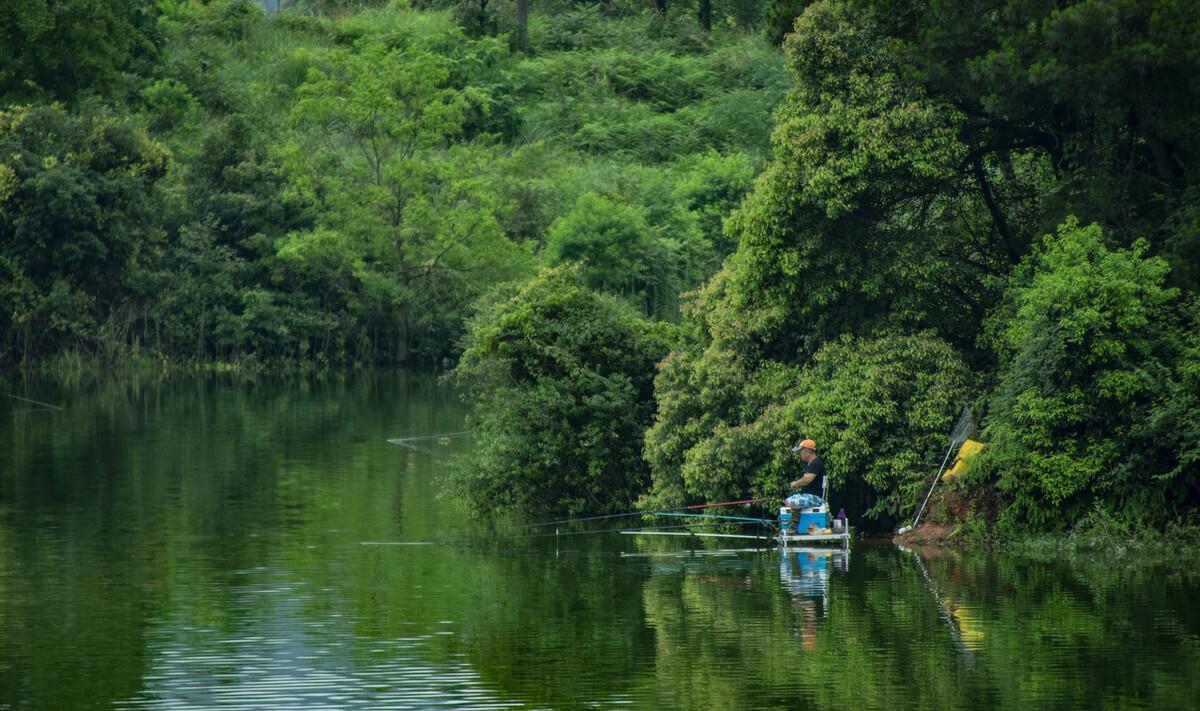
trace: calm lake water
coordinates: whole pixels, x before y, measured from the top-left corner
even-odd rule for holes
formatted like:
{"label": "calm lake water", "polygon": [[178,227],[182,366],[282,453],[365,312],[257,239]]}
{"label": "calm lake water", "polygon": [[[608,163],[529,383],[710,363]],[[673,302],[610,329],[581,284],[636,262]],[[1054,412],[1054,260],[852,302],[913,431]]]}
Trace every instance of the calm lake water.
{"label": "calm lake water", "polygon": [[[432,377],[400,373],[360,373],[325,377],[177,377],[153,382],[87,381],[66,386],[7,377],[0,400],[0,709],[265,709],[538,708],[742,709],[1200,708],[1200,594],[1195,575],[1174,571],[1125,571],[991,556],[921,555],[884,544],[856,544],[847,556],[743,549],[742,545],[601,533],[555,537],[543,529],[481,529],[437,495],[439,478],[470,438],[421,439],[404,448],[386,440],[461,431],[465,411]],[[62,406],[50,409],[8,397],[15,395]]]}

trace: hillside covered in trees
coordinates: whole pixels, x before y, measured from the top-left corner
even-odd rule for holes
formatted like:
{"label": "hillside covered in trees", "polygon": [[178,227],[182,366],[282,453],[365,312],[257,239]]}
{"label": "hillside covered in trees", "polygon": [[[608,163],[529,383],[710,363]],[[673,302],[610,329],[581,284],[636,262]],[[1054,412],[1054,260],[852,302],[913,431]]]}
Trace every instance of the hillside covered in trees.
{"label": "hillside covered in trees", "polygon": [[1087,519],[1158,528],[1196,521],[1200,478],[1200,7],[1172,0],[946,3],[845,0],[687,3],[396,3],[317,0],[277,3],[17,0],[0,12],[0,195],[0,362],[33,364],[56,359],[448,366],[475,413],[477,457],[450,482],[483,509],[506,505],[529,513],[597,512],[779,494],[798,463],[787,447],[802,434],[820,442],[835,491],[856,498],[880,526],[911,516],[962,406],[972,406],[987,448],[969,474],[952,485],[956,518],[1003,534],[1059,529]]}
{"label": "hillside covered in trees", "polygon": [[415,10],[400,2],[296,3],[273,15],[248,2],[46,2],[31,0],[0,9],[0,50],[13,59],[0,70],[0,284],[0,361],[29,363],[69,354],[112,362],[142,355],[178,361],[317,361],[327,364],[433,365],[456,356],[464,318],[474,301],[494,284],[528,277],[542,264],[586,260],[589,284],[623,295],[648,317],[678,318],[678,293],[702,284],[732,247],[721,231],[721,220],[747,192],[768,151],[771,113],[789,86],[782,57],[751,29],[724,25],[706,33],[694,18],[569,3],[543,7],[527,20],[526,52],[514,46],[511,13],[452,5]]}

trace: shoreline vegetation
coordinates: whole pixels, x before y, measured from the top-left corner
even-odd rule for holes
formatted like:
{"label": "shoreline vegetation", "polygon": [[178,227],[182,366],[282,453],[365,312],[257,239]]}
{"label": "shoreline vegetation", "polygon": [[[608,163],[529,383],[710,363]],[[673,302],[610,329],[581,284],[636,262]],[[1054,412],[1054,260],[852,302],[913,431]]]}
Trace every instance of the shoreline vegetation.
{"label": "shoreline vegetation", "polygon": [[1200,578],[1195,562],[1200,555],[1200,523],[1194,515],[1185,521],[1171,523],[1163,529],[1136,527],[1114,519],[1101,510],[1074,525],[1071,530],[1051,533],[1038,533],[999,539],[972,534],[969,524],[961,522],[950,524],[924,524],[917,529],[890,538],[891,543],[932,556],[969,555],[978,552],[996,552],[1036,561],[1066,561],[1086,572],[1090,578],[1119,579],[1124,573],[1163,570],[1192,579]]}
{"label": "shoreline vegetation", "polygon": [[867,528],[890,531],[913,516],[963,406],[974,411],[983,449],[966,473],[938,490],[924,534],[954,546],[1010,545],[1035,555],[1112,553],[1119,561],[1166,560],[1200,551],[1200,32],[1200,5],[1155,0],[957,5],[859,0],[516,4],[297,0],[276,13],[240,0],[17,2],[0,11],[0,49],[14,60],[0,70],[0,364],[63,377],[98,368],[122,373],[298,371],[369,367],[439,369],[471,405],[478,450],[446,482],[483,516],[499,503],[518,515],[558,517],[782,495],[800,467],[789,446],[801,436],[818,441],[836,499]]}

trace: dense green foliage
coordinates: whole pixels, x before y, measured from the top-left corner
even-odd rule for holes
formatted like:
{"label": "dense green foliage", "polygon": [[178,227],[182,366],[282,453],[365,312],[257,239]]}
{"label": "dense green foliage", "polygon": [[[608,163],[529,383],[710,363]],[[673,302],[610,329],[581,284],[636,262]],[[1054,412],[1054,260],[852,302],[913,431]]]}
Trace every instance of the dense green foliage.
{"label": "dense green foliage", "polygon": [[[732,247],[720,231],[723,218],[747,191],[767,148],[771,111],[787,89],[783,62],[748,29],[718,28],[707,34],[685,15],[551,5],[529,18],[529,52],[514,52],[505,35],[463,31],[455,8],[417,10],[382,2],[284,3],[285,11],[268,15],[249,1],[19,4],[0,11],[0,35],[10,56],[0,77],[1,142],[11,149],[0,162],[0,268],[4,273],[0,363],[35,362],[71,353],[113,361],[136,356],[203,362],[215,360],[439,364],[455,358],[472,303],[498,284],[532,277],[539,265],[584,259],[593,285],[622,295],[648,315],[678,319],[678,293],[702,284]],[[597,235],[580,233],[606,220],[601,204],[634,221],[637,234],[617,261],[603,261]],[[129,146],[113,166],[103,157],[117,140]],[[20,128],[53,121],[44,131]],[[489,9],[498,27],[510,22]]]}
{"label": "dense green foliage", "polygon": [[476,453],[452,483],[476,509],[511,508],[534,514],[557,512],[576,513],[627,509],[646,485],[646,467],[641,457],[643,436],[653,415],[653,367],[670,349],[668,325],[643,320],[626,304],[587,288],[578,267],[567,266],[545,270],[514,293],[484,308],[474,321],[454,377],[474,410],[471,420],[478,442]]}
{"label": "dense green foliage", "polygon": [[1005,301],[992,318],[993,339],[1000,358],[999,385],[992,397],[991,421],[983,433],[991,448],[980,476],[994,475],[1010,502],[1001,515],[1005,524],[1065,525],[1082,518],[1099,502],[1130,519],[1173,520],[1200,502],[1200,482],[1195,475],[1196,429],[1186,412],[1195,408],[1197,392],[1182,381],[1191,365],[1181,358],[1181,327],[1170,306],[1178,291],[1163,286],[1169,268],[1163,259],[1145,256],[1146,242],[1136,242],[1130,250],[1108,249],[1097,226],[1082,228],[1071,220],[1034,250],[1012,277]]}
{"label": "dense green foliage", "polygon": [[716,361],[728,352],[676,352],[663,363],[658,381],[659,409],[656,423],[647,436],[647,457],[654,469],[653,488],[644,503],[655,508],[677,505],[680,501],[729,499],[748,491],[756,496],[783,498],[787,482],[798,477],[804,464],[789,450],[799,431],[819,442],[825,457],[839,466],[829,472],[831,489],[837,490],[858,479],[879,494],[869,504],[869,514],[891,519],[904,510],[928,476],[925,464],[929,454],[944,446],[946,423],[967,392],[968,371],[953,348],[930,333],[869,339],[846,337],[827,344],[803,367],[776,365],[749,374],[733,360]]}
{"label": "dense green foliage", "polygon": [[[1184,417],[1196,407],[1194,361],[1195,321],[1183,302],[1195,293],[1197,111],[1197,10],[1193,4],[1166,2],[1023,3],[879,3],[868,0],[825,0],[804,5],[783,46],[798,82],[777,115],[773,159],[728,227],[739,247],[691,305],[693,342],[664,363],[657,393],[661,409],[647,446],[656,484],[653,506],[696,500],[761,480],[783,491],[777,448],[803,434],[825,445],[832,482],[865,481],[872,486],[870,510],[891,517],[910,514],[921,499],[914,490],[937,466],[956,411],[966,402],[983,403],[984,437],[996,439],[979,471],[959,492],[1000,504],[1006,532],[1048,527],[1080,517],[1101,501],[1125,519],[1158,525],[1197,503],[1196,429]],[[909,412],[908,394],[898,391],[873,394],[872,381],[886,377],[862,345],[841,349],[835,369],[819,367],[830,344],[859,343],[877,344],[879,356],[916,380],[931,367],[955,385],[921,392],[929,401],[916,421],[870,420],[863,437],[797,417],[769,439],[758,434],[772,412],[815,407],[829,397],[853,424],[861,399],[882,411]],[[910,362],[898,334],[924,334],[950,350],[936,360]],[[845,378],[862,379],[862,392],[846,392]]]}
{"label": "dense green foliage", "polygon": [[0,8],[0,96],[31,98],[53,97],[68,98],[81,91],[96,89],[121,91],[136,81],[130,74],[153,59],[156,35],[152,4],[133,0],[6,0]]}
{"label": "dense green foliage", "polygon": [[153,189],[166,171],[167,151],[126,119],[106,116],[74,116],[57,104],[0,110],[0,154],[6,157],[0,168],[0,259],[0,323],[0,358],[9,359],[68,348],[98,332],[120,338],[132,325],[128,304],[138,301],[146,287],[145,267],[162,243],[151,209]]}

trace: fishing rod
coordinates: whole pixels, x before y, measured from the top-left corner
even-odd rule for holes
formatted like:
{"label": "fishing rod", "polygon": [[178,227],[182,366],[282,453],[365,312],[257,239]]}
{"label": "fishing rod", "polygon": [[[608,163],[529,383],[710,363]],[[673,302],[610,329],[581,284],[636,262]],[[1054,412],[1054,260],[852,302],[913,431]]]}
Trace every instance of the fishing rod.
{"label": "fishing rod", "polygon": [[902,527],[896,532],[901,535],[916,528],[933,492],[941,478],[952,453],[956,447],[961,447],[972,435],[976,428],[974,423],[973,416],[969,406],[965,404],[951,433],[942,463],[934,477],[926,495],[911,525]]}
{"label": "fishing rod", "polygon": [[11,394],[4,394],[8,397],[20,401],[41,406],[42,407],[48,409],[58,410],[60,411],[64,409],[62,406],[52,404],[15,395]]}
{"label": "fishing rod", "polygon": [[521,529],[547,526],[568,524],[635,516],[643,516],[662,515],[699,509],[733,505],[760,503],[769,499],[763,498],[744,500],[707,503],[652,511],[634,511],[576,518],[570,518],[526,524],[516,527]]}
{"label": "fishing rod", "polygon": [[[709,514],[696,514],[681,512],[662,512],[663,515],[704,518],[717,518],[722,520],[710,522],[694,522],[667,525],[661,524],[636,528],[617,528],[575,531],[561,531],[556,529],[553,533],[541,533],[491,536],[492,540],[527,540],[541,538],[575,536],[615,533],[630,535],[642,533],[664,535],[695,535],[699,537],[713,536],[720,537],[751,538],[770,540],[774,537],[762,536],[740,536],[724,534],[690,534],[686,531],[675,532],[679,529],[691,529],[699,527],[710,527],[727,526],[724,520],[732,520],[750,523],[773,524],[771,520],[742,517],[734,517]],[[469,534],[441,538],[433,540],[403,541],[362,541],[359,545],[370,546],[415,546],[452,544],[479,537]],[[612,515],[587,519],[568,519],[568,521],[592,520],[602,518],[612,518]]]}
{"label": "fishing rod", "polygon": [[713,514],[703,514],[680,512],[664,512],[657,515],[676,517],[692,517],[709,518],[754,523],[769,524],[776,523],[772,520],[768,519],[735,516],[729,516]]}
{"label": "fishing rod", "polygon": [[735,534],[711,533],[701,533],[693,531],[672,531],[635,529],[619,531],[625,535],[649,535],[672,536],[703,538],[707,537],[716,538],[728,538],[762,540],[774,540],[774,537],[770,536]]}
{"label": "fishing rod", "polygon": [[398,438],[392,438],[387,440],[389,443],[402,445],[409,442],[439,439],[447,439],[453,437],[467,436],[473,434],[472,431],[460,431],[453,432]]}
{"label": "fishing rod", "polygon": [[[769,500],[766,498],[758,498],[745,500],[709,503],[683,507],[685,509],[697,509],[730,505],[747,504],[759,503]],[[668,509],[672,511],[677,509]]]}
{"label": "fishing rod", "polygon": [[589,535],[607,533],[620,533],[633,530],[640,531],[679,529],[700,526],[718,526],[727,525],[717,522],[711,523],[697,523],[650,526],[637,529],[619,528],[596,530],[572,531],[548,533],[502,536],[496,536],[497,539],[532,539],[541,538]]}
{"label": "fishing rod", "polygon": [[[652,526],[638,529],[618,528],[596,530],[574,531],[534,534],[492,536],[491,540],[525,540],[541,538],[575,536],[609,533],[619,533],[662,530],[662,531],[695,527],[727,525],[717,522]],[[448,544],[474,539],[479,536],[469,535],[452,536],[431,540],[405,541],[362,541],[359,545],[370,546],[416,546]]]}
{"label": "fishing rod", "polygon": [[[547,533],[527,533],[520,536],[492,536],[491,540],[527,540],[535,538],[557,538],[565,536],[591,536],[595,533],[622,533],[626,531],[665,531],[674,528],[687,528],[691,526],[719,526],[723,524],[679,524],[670,526],[654,526],[646,528],[604,528],[598,531],[571,531]],[[444,545],[479,538],[478,534],[472,534],[468,533],[461,536],[451,536],[429,540],[360,540],[359,545]]]}

